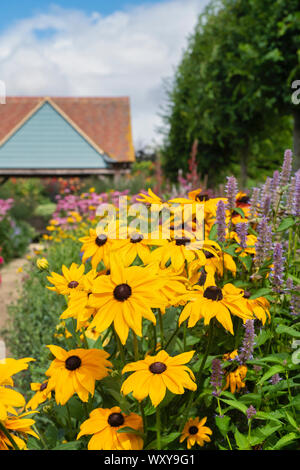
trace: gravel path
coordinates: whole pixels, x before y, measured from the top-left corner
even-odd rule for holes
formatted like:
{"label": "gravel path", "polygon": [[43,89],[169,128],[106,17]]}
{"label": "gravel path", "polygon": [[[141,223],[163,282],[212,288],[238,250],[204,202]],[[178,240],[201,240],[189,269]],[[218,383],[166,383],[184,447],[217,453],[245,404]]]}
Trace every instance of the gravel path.
{"label": "gravel path", "polygon": [[[0,330],[6,327],[8,319],[7,306],[16,300],[18,296],[22,280],[22,272],[17,271],[24,266],[28,261],[25,254],[24,258],[19,258],[12,261],[1,269],[0,274],[2,279],[2,283],[0,285]],[[9,357],[9,352],[6,347],[3,339],[0,334],[0,360],[5,357]],[[33,254],[41,246],[36,244],[31,244],[28,251],[29,255]]]}

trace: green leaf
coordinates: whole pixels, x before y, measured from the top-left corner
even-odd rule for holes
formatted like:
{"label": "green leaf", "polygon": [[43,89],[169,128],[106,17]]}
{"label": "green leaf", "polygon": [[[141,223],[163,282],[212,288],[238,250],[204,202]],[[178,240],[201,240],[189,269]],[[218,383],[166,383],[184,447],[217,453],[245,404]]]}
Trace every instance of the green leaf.
{"label": "green leaf", "polygon": [[129,427],[124,427],[120,429],[116,432],[121,433],[132,433],[138,435],[142,437],[144,437],[144,433],[143,433],[140,431],[136,429]]}
{"label": "green leaf", "polygon": [[300,331],[298,331],[291,327],[284,325],[283,326],[282,324],[277,326],[276,331],[277,333],[282,334],[284,333],[289,335],[293,337],[300,338]]}
{"label": "green leaf", "polygon": [[287,434],[280,439],[279,440],[272,449],[273,450],[278,450],[284,447],[292,442],[297,439],[299,439],[299,433],[297,436],[297,434],[293,432],[288,434]]}
{"label": "green leaf", "polygon": [[[179,432],[173,432],[168,435],[164,436],[161,436],[161,447],[162,449],[179,437],[182,434]],[[157,441],[156,439],[146,446],[145,450],[156,449],[157,449]]]}
{"label": "green leaf", "polygon": [[215,417],[216,424],[222,435],[225,436],[228,432],[230,425],[230,417],[225,415],[225,416],[222,417],[218,416]]}
{"label": "green leaf", "polygon": [[289,422],[293,428],[294,427],[299,433],[300,428],[294,418],[285,410],[284,409],[286,417]]}
{"label": "green leaf", "polygon": [[242,218],[245,218],[245,214],[242,208],[238,207],[235,207],[234,210],[234,212],[236,212],[241,215]]}
{"label": "green leaf", "polygon": [[81,446],[81,442],[77,441],[69,441],[71,442],[63,443],[53,448],[52,450],[76,450]]}
{"label": "green leaf", "polygon": [[284,367],[278,364],[271,367],[270,368],[261,378],[257,383],[259,385],[260,385],[274,375],[278,373],[283,372],[285,371]]}
{"label": "green leaf", "polygon": [[248,450],[250,449],[250,445],[248,440],[246,436],[242,434],[236,429],[234,433],[235,440],[237,445],[240,450]]}
{"label": "green leaf", "polygon": [[262,289],[258,289],[253,295],[251,295],[250,299],[255,299],[259,297],[263,297],[272,293],[272,290],[269,288],[260,288]]}
{"label": "green leaf", "polygon": [[230,406],[236,409],[237,409],[243,413],[246,414],[247,408],[248,407],[244,404],[236,400],[229,400],[222,398],[220,398],[221,400]]}
{"label": "green leaf", "polygon": [[279,225],[279,226],[276,231],[277,232],[285,231],[286,230],[293,226],[296,223],[294,219],[290,217],[286,217],[288,218],[283,219]]}

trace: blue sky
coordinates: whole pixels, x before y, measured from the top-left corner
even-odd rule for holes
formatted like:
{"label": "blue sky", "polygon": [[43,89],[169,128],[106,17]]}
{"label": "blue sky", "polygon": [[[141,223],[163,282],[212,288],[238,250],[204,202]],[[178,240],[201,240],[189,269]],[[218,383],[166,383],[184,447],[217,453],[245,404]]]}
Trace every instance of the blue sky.
{"label": "blue sky", "polygon": [[163,0],[56,0],[51,1],[47,0],[12,0],[5,2],[5,8],[1,7],[0,22],[0,29],[2,30],[8,27],[17,21],[27,18],[46,11],[54,4],[67,9],[73,9],[82,10],[88,14],[90,14],[95,11],[103,15],[108,15],[116,11],[125,10],[125,11],[135,6],[159,3],[163,3]]}
{"label": "blue sky", "polygon": [[134,142],[144,144],[159,141],[162,137],[156,129],[161,126],[161,109],[165,103],[166,96],[163,83],[174,77],[174,73],[188,44],[188,36],[193,33],[199,14],[210,0],[7,0],[0,14],[0,81],[5,83],[6,96],[128,96],[130,100]]}

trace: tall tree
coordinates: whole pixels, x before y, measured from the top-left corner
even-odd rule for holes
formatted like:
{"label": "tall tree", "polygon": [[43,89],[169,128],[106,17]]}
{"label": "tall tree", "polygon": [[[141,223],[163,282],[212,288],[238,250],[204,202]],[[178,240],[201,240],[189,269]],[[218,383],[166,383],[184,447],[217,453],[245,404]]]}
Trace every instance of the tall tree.
{"label": "tall tree", "polygon": [[[269,165],[272,170],[272,155],[283,136],[291,134],[291,116],[294,116],[295,127],[294,136],[298,133],[297,124],[300,107],[293,104],[291,97],[293,92],[292,83],[299,75],[299,53],[300,13],[298,0],[220,0],[211,4],[200,17],[194,33],[190,38],[188,47],[178,68],[169,95],[168,106],[165,115],[167,130],[163,153],[168,170],[175,174],[178,168],[186,168],[185,158],[189,153],[194,140],[198,139],[198,166],[201,172],[208,172],[209,182],[214,182],[216,173],[231,163],[239,163],[241,180],[245,183],[249,165],[263,155],[265,161],[269,156]],[[277,159],[283,154],[281,147]],[[273,145],[266,151],[271,140]]]}

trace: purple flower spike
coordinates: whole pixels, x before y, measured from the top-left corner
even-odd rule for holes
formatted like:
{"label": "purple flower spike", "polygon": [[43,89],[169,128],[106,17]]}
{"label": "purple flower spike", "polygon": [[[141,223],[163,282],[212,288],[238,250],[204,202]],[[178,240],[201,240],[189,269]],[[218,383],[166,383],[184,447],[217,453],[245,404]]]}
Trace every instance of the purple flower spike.
{"label": "purple flower spike", "polygon": [[218,240],[221,244],[225,242],[226,228],[226,220],[225,203],[221,200],[220,200],[217,205],[216,214],[216,218],[217,230]]}
{"label": "purple flower spike", "polygon": [[227,183],[225,189],[226,196],[228,200],[228,202],[226,206],[226,209],[230,210],[234,210],[236,206],[236,198],[238,191],[238,187],[236,178],[233,176],[229,176],[231,177],[227,177]]}
{"label": "purple flower spike", "polygon": [[254,189],[253,187],[252,195],[250,201],[250,218],[253,218],[257,216],[258,206],[259,197],[260,193],[260,188],[256,187]]}
{"label": "purple flower spike", "polygon": [[239,243],[242,249],[246,249],[247,245],[248,226],[248,224],[244,222],[236,224],[236,232],[239,238]]}
{"label": "purple flower spike", "polygon": [[245,333],[244,335],[242,347],[240,348],[240,352],[236,359],[237,359],[240,364],[243,364],[248,360],[253,358],[254,342],[255,339],[254,320],[250,319],[244,323]]}
{"label": "purple flower spike", "polygon": [[270,275],[269,277],[275,293],[279,293],[283,290],[282,289],[284,270],[284,260],[283,253],[282,244],[278,242],[278,243],[275,244],[274,249],[273,262],[273,266],[271,269]]}
{"label": "purple flower spike", "polygon": [[263,217],[259,223],[257,230],[258,234],[256,243],[255,244],[255,251],[254,262],[255,266],[259,268],[270,255],[272,248],[272,231],[271,227],[268,223],[267,217]]}
{"label": "purple flower spike", "polygon": [[292,151],[289,149],[285,151],[284,155],[284,159],[280,175],[280,184],[281,188],[287,185],[289,181],[292,169],[292,159],[293,161],[292,155]]}
{"label": "purple flower spike", "polygon": [[222,378],[223,376],[222,365],[221,361],[217,358],[215,358],[212,362],[212,369],[211,380],[210,382],[214,389],[212,393],[215,396],[219,396],[221,392],[222,386]]}
{"label": "purple flower spike", "polygon": [[295,182],[294,199],[292,209],[292,215],[299,217],[300,215],[300,170],[298,170],[295,175]]}
{"label": "purple flower spike", "polygon": [[256,414],[257,412],[255,408],[254,409],[253,405],[249,405],[251,406],[246,410],[246,413],[248,420],[252,419]]}

